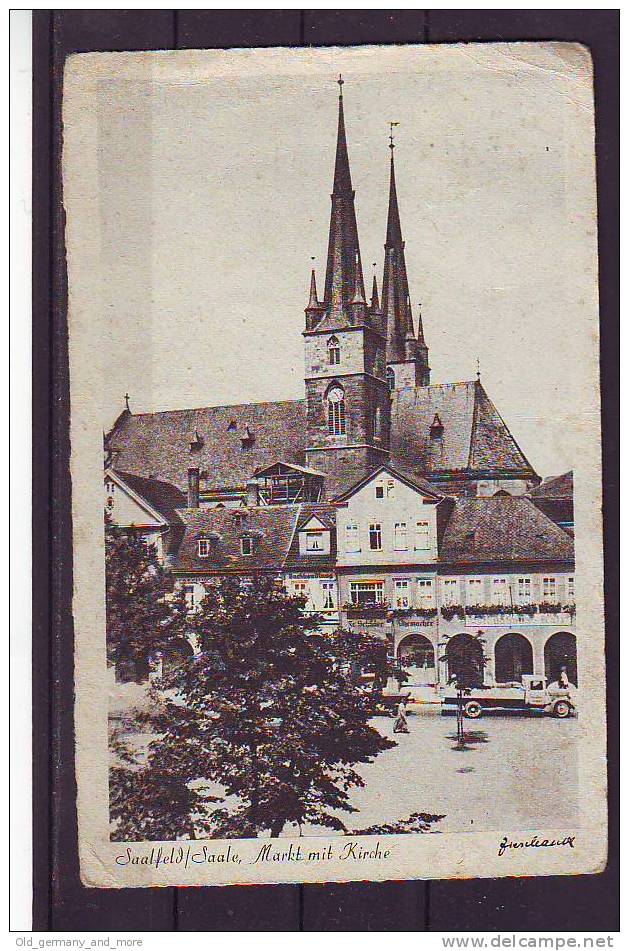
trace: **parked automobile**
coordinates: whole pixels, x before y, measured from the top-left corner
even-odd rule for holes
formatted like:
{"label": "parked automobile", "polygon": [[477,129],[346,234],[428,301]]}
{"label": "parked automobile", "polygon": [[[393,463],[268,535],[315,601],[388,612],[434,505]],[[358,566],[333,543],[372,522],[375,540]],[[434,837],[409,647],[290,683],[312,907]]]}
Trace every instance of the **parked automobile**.
{"label": "parked automobile", "polygon": [[576,714],[576,689],[572,684],[565,687],[556,682],[548,684],[546,678],[528,674],[522,676],[522,682],[499,683],[492,686],[483,686],[473,687],[466,691],[460,701],[457,695],[456,686],[451,684],[440,688],[441,710],[442,714],[456,713],[459,702],[462,704],[464,716],[475,720],[487,712],[512,712],[525,714],[542,713],[563,719]]}

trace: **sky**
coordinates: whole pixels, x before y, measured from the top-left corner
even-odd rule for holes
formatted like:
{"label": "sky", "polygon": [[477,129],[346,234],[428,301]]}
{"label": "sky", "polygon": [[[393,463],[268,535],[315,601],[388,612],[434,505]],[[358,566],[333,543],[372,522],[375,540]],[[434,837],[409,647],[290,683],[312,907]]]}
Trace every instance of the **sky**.
{"label": "sky", "polygon": [[564,472],[577,462],[581,388],[592,383],[597,343],[594,297],[590,90],[583,78],[583,52],[571,46],[532,57],[470,46],[432,48],[182,53],[153,53],[151,69],[116,69],[99,79],[94,104],[97,130],[99,255],[93,266],[99,294],[92,318],[102,326],[103,428],[109,428],[129,395],[132,412],[303,398],[303,329],[312,257],[323,290],[335,146],[339,72],[343,72],[345,117],[364,272],[370,286],[374,261],[380,286],[388,199],[389,121],[396,121],[396,180],[413,308],[421,307],[434,383],[475,379],[478,359],[483,385],[533,466],[543,476]]}

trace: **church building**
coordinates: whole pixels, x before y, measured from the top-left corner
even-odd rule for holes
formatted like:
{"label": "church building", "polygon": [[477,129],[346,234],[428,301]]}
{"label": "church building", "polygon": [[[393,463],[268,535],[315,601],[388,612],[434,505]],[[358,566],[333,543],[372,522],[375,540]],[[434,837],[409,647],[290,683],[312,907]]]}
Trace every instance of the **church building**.
{"label": "church building", "polygon": [[463,496],[492,495],[501,490],[519,496],[541,482],[479,381],[431,384],[428,349],[420,315],[413,317],[395,175],[394,144],[391,139],[389,202],[380,295],[375,276],[369,300],[366,296],[345,125],[343,96],[341,84],[326,271],[321,300],[313,269],[303,331],[305,363],[305,399],[138,414],[124,408],[105,440],[106,464],[113,469],[171,484],[186,493],[189,469],[198,470],[199,504],[207,506],[261,505],[331,500],[376,468],[388,462],[436,485],[448,493]]}
{"label": "church building", "polygon": [[307,598],[306,608],[322,616],[324,625],[369,630],[387,638],[396,657],[412,668],[419,689],[450,676],[480,630],[487,646],[486,678],[511,681],[528,672],[555,678],[562,668],[577,682],[574,559],[571,474],[541,482],[477,377],[474,381],[432,384],[428,349],[420,312],[413,315],[395,173],[394,142],[390,141],[389,200],[380,291],[375,276],[369,299],[366,294],[345,125],[341,79],[326,269],[320,297],[313,269],[303,325],[296,312],[295,331],[304,334],[305,392],[304,399],[135,414],[126,406],[105,438],[107,505],[129,526],[139,517],[146,533],[159,538],[166,562],[194,607],[216,576],[267,574],[283,578],[288,589]]}

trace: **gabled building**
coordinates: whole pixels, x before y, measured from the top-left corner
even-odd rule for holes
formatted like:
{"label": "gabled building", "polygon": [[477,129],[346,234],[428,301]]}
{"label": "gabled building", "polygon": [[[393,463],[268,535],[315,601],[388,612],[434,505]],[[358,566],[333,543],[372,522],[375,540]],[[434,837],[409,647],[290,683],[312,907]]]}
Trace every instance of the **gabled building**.
{"label": "gabled building", "polygon": [[177,487],[167,483],[108,468],[104,474],[105,511],[114,523],[121,528],[132,529],[143,536],[147,543],[154,546],[161,561],[167,564],[180,543],[183,525],[180,513],[186,506],[186,496]]}
{"label": "gabled building", "polygon": [[501,495],[482,498],[449,497],[435,491],[431,485],[390,467],[382,467],[337,499],[337,571],[342,622],[357,631],[367,630],[388,639],[393,654],[411,671],[411,682],[417,686],[444,682],[473,655],[481,682],[516,682],[527,672],[556,679],[563,665],[573,683],[577,684],[574,551],[572,538],[526,498]]}

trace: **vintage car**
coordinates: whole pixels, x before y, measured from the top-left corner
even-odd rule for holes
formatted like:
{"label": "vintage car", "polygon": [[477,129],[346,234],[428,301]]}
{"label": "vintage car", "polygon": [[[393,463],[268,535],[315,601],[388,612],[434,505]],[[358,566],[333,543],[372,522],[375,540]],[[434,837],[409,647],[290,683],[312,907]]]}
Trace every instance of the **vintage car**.
{"label": "vintage car", "polygon": [[501,683],[490,686],[477,686],[465,691],[462,697],[458,698],[455,684],[440,688],[441,710],[442,714],[457,713],[457,709],[460,703],[465,717],[475,719],[490,711],[529,714],[537,712],[547,714],[562,719],[576,713],[576,689],[573,685],[563,686],[556,682],[548,684],[545,677],[528,674],[522,676],[522,682]]}

